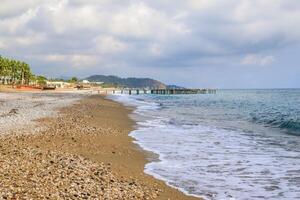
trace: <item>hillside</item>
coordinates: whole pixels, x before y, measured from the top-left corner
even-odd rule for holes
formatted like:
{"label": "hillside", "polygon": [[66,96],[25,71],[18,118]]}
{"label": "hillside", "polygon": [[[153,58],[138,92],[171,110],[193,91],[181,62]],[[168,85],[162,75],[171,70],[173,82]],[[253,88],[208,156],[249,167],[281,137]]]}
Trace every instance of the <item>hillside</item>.
{"label": "hillside", "polygon": [[86,78],[86,80],[93,82],[103,82],[107,84],[113,84],[125,87],[134,88],[158,88],[165,89],[166,87],[167,86],[163,83],[159,81],[153,79],[147,78],[122,78],[115,76],[96,75],[92,75],[92,76]]}

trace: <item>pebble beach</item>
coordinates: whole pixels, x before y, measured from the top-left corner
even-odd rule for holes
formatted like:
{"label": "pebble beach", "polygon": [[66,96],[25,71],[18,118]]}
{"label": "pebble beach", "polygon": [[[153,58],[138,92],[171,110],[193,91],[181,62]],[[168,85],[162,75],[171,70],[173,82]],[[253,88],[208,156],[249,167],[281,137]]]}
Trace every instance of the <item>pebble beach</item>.
{"label": "pebble beach", "polygon": [[0,93],[0,127],[0,199],[197,199],[187,196],[175,189],[171,188],[164,183],[144,173],[144,166],[149,159],[155,159],[155,155],[143,151],[133,143],[133,139],[127,135],[133,130],[134,123],[128,116],[132,108],[127,108],[100,95],[65,93]]}

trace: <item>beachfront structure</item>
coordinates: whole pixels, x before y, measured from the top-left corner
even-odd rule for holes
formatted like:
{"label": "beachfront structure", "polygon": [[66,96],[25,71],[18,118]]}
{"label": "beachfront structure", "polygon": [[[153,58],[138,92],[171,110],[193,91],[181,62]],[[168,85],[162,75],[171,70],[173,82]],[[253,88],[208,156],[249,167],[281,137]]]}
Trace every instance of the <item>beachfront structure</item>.
{"label": "beachfront structure", "polygon": [[82,80],[79,84],[86,86],[98,86],[104,83],[102,82],[95,82],[87,80]]}
{"label": "beachfront structure", "polygon": [[89,84],[91,82],[87,80],[83,80],[82,83],[85,84]]}
{"label": "beachfront structure", "polygon": [[88,83],[91,85],[98,86],[104,84],[104,82],[95,82],[93,81]]}
{"label": "beachfront structure", "polygon": [[71,86],[71,83],[60,81],[48,81],[46,82],[47,86],[53,86],[57,88],[67,88]]}

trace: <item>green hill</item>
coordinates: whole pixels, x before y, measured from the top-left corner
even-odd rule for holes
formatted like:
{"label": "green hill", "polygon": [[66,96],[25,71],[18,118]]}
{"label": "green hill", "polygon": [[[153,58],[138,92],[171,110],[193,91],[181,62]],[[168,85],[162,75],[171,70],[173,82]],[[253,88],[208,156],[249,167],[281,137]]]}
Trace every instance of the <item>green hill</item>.
{"label": "green hill", "polygon": [[103,82],[106,84],[110,84],[124,87],[135,88],[154,88],[165,89],[167,86],[163,83],[159,81],[153,79],[147,78],[121,78],[117,76],[113,76],[97,75],[93,75],[85,79],[91,82]]}

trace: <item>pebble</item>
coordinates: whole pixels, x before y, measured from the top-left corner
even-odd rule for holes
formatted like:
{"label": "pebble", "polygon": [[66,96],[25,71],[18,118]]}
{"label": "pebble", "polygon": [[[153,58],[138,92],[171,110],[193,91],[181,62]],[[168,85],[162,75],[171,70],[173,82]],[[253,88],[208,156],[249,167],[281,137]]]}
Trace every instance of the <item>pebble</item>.
{"label": "pebble", "polygon": [[[92,109],[95,105],[77,104],[74,109],[70,109],[62,114],[58,115],[56,119],[45,127],[37,132],[34,129],[34,134],[19,134],[0,135],[0,199],[109,199],[123,199],[127,200],[136,199],[156,199],[159,191],[155,188],[150,188],[131,177],[127,180],[124,178],[118,178],[111,168],[111,164],[97,163],[91,161],[81,156],[62,152],[58,151],[45,151],[37,146],[25,147],[19,144],[31,137],[35,137],[41,133],[47,139],[56,135],[66,136],[76,143],[76,134],[87,135],[95,135],[103,133],[103,127],[89,127],[88,120],[93,117],[84,115],[86,109]],[[121,130],[110,130],[109,127],[105,133],[116,132],[121,133]],[[18,115],[18,111],[14,111],[14,115]]]}

